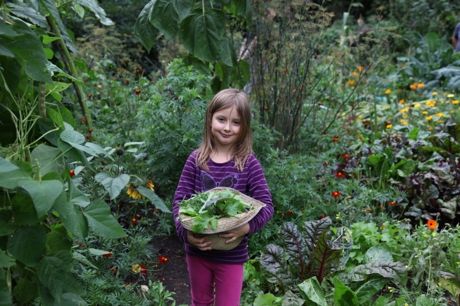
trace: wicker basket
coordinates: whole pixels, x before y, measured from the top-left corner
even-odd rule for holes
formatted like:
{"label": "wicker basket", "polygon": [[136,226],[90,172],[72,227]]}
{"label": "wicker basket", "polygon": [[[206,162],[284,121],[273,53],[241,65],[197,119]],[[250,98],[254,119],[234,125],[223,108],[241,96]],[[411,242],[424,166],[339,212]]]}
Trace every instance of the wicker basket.
{"label": "wicker basket", "polygon": [[[227,217],[218,219],[217,225],[216,229],[207,228],[199,234],[213,234],[220,233],[231,230],[240,226],[248,222],[257,215],[261,208],[265,207],[265,204],[246,195],[234,189],[226,187],[217,187],[211,190],[215,191],[224,190],[229,190],[236,194],[247,203],[251,204],[252,208],[248,211],[237,215],[233,217]],[[179,218],[184,228],[192,232],[193,217],[187,216],[183,214],[179,214]]]}

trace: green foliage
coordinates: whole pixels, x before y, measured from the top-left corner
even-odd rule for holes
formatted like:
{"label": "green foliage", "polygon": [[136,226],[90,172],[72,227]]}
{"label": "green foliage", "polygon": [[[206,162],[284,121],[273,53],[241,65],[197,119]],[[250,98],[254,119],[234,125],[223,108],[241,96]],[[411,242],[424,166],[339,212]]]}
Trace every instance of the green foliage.
{"label": "green foliage", "polygon": [[146,150],[148,154],[147,167],[154,174],[160,189],[160,194],[172,194],[175,189],[183,164],[187,157],[198,145],[202,136],[204,116],[207,102],[211,95],[211,91],[209,85],[210,79],[209,75],[200,72],[190,66],[185,65],[182,60],[175,60],[168,67],[168,74],[157,82],[155,86],[149,87],[149,99],[144,103],[138,114],[141,137],[145,140]]}

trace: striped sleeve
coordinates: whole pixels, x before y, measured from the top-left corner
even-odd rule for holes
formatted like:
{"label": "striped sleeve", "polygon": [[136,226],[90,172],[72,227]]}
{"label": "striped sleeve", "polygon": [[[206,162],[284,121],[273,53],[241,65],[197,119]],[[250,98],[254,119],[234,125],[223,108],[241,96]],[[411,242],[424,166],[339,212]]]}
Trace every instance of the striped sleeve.
{"label": "striped sleeve", "polygon": [[271,194],[267,183],[265,177],[262,167],[260,163],[255,156],[252,155],[248,160],[248,179],[249,195],[254,198],[266,204],[266,206],[260,210],[258,214],[249,222],[250,228],[250,234],[254,233],[261,230],[264,225],[273,217],[274,211]]}
{"label": "striped sleeve", "polygon": [[177,234],[182,241],[186,242],[186,229],[182,225],[179,220],[179,203],[183,200],[190,198],[195,192],[194,187],[195,174],[196,166],[196,153],[192,152],[187,159],[181,174],[176,190],[173,201],[172,209],[175,226]]}

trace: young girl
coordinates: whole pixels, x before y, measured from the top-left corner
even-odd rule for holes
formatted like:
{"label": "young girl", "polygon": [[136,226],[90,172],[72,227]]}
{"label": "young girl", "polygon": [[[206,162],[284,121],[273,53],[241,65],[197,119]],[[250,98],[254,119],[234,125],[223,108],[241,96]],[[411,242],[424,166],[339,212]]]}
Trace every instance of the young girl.
{"label": "young girl", "polygon": [[[199,148],[191,153],[184,166],[173,201],[173,215],[178,236],[185,243],[186,260],[190,279],[192,306],[214,305],[219,306],[239,306],[243,280],[243,265],[248,259],[248,235],[260,230],[274,213],[271,196],[261,165],[252,152],[252,139],[250,127],[251,114],[247,95],[243,92],[236,89],[226,89],[217,93],[208,105],[205,120],[203,140]],[[240,227],[220,235],[229,243],[243,236],[243,240],[236,248],[225,251],[212,249],[211,242],[204,237],[195,235],[183,228],[178,218],[179,204],[182,200],[190,198],[194,194],[208,190],[218,186],[234,188],[266,204],[252,220]]]}

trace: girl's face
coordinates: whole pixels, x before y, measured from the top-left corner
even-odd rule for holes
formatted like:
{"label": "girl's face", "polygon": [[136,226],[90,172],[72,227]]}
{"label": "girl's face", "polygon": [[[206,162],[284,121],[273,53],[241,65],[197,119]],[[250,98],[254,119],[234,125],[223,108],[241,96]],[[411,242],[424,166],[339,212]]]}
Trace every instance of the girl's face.
{"label": "girl's face", "polygon": [[241,128],[241,119],[235,106],[233,106],[215,112],[212,117],[211,126],[211,134],[216,145],[221,147],[228,148],[232,147],[238,141]]}

